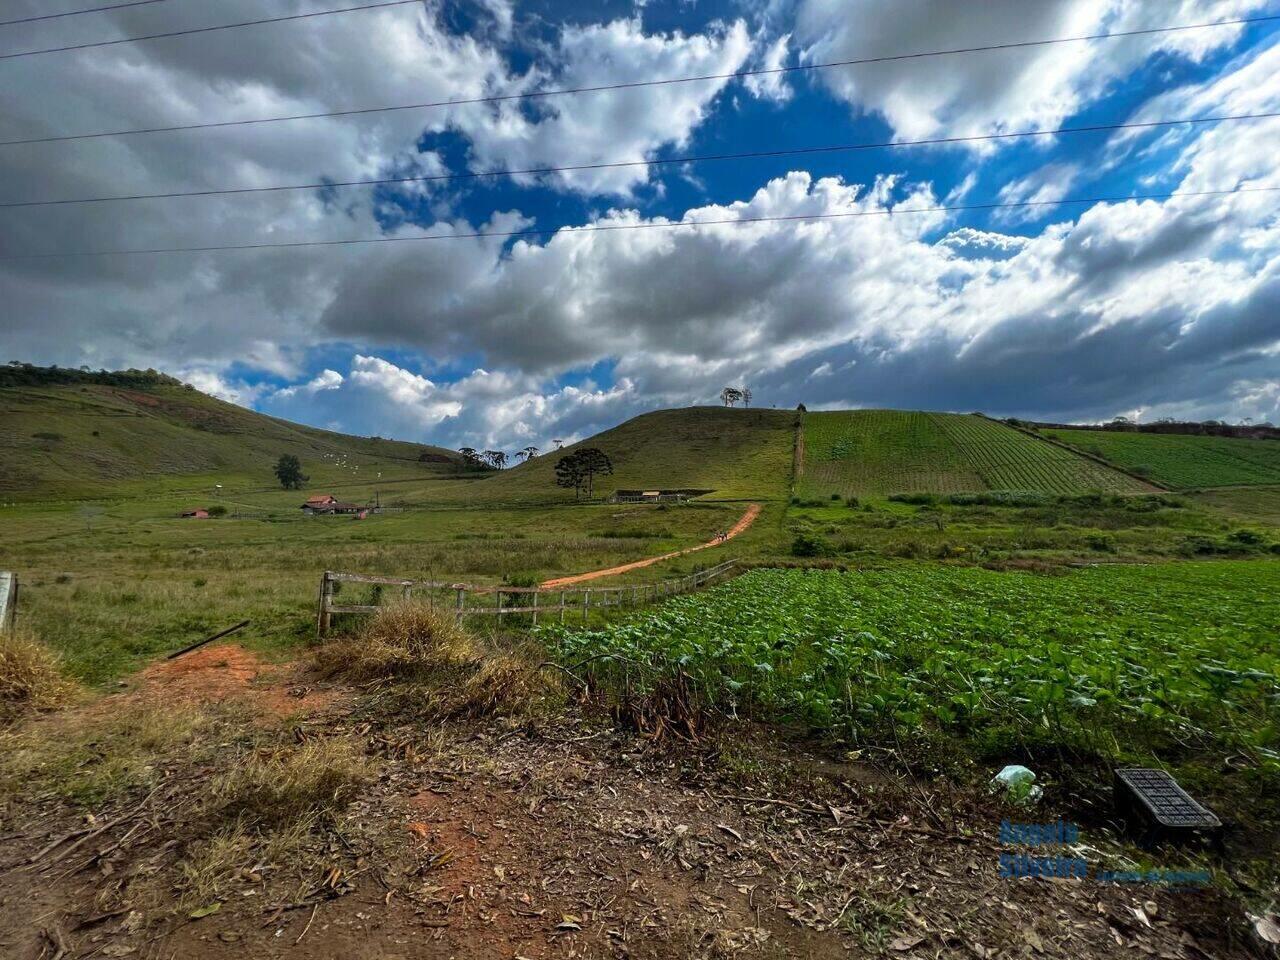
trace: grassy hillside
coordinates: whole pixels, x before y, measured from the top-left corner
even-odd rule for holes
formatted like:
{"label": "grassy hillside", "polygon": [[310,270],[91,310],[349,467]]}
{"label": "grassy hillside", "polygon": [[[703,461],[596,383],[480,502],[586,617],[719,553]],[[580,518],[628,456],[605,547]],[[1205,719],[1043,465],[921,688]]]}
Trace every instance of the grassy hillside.
{"label": "grassy hillside", "polygon": [[574,492],[555,486],[554,466],[559,457],[580,447],[598,447],[611,457],[615,473],[598,481],[596,495],[606,495],[616,488],[698,488],[714,491],[708,499],[785,498],[790,480],[795,414],[788,411],[699,407],[647,413],[561,451],[549,452],[525,464],[480,481],[458,486],[457,495],[476,501],[501,502],[572,501]]}
{"label": "grassy hillside", "polygon": [[1140,473],[1174,489],[1188,489],[1225,486],[1273,484],[1280,483],[1280,440],[1230,438],[1213,436],[1060,429],[1044,429],[1043,434],[1104,458],[1129,470]]}
{"label": "grassy hillside", "polygon": [[455,472],[456,453],[403,442],[346,436],[265,416],[167,382],[135,388],[92,383],[0,387],[0,498],[21,499],[118,496],[187,491],[198,495],[220,482],[228,492],[275,487],[272,469],[281,453],[299,456],[314,488],[374,480],[380,472],[384,481],[431,477]]}
{"label": "grassy hillside", "polygon": [[800,494],[807,497],[922,492],[948,493],[987,490],[1009,490],[1078,493],[1098,490],[1117,493],[1142,492],[1144,485],[1124,474],[980,416],[883,410],[808,413],[804,425],[805,458]]}

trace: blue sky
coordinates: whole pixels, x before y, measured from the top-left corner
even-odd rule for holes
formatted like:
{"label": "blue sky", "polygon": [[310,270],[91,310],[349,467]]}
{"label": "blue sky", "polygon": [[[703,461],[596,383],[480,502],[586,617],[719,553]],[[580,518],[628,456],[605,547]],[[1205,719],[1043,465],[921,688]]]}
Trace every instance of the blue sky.
{"label": "blue sky", "polygon": [[[458,445],[513,447],[581,436],[653,407],[712,402],[725,383],[751,385],[758,405],[927,407],[1059,419],[1176,416],[1280,420],[1280,199],[1275,159],[1280,120],[1135,133],[1100,133],[512,178],[7,211],[4,250],[97,249],[549,229],[533,240],[457,239],[365,247],[0,262],[0,294],[11,307],[0,336],[12,359],[94,366],[156,366],[242,404],[333,429]],[[47,198],[505,169],[1011,132],[1093,124],[1280,110],[1277,21],[1261,24],[542,99],[0,150],[2,199]],[[952,0],[763,0],[578,4],[489,0],[405,7],[1,63],[0,97],[19,137],[477,97],[1276,14],[1268,0],[1061,0],[988,2],[959,16]],[[231,0],[217,11],[160,5],[42,24],[13,49],[261,17],[263,5]],[[1238,189],[1259,193],[1077,206],[880,216],[896,207]],[[596,223],[853,213],[875,215],[833,221],[583,233],[571,228]],[[271,0],[269,14],[324,8],[314,0]]]}

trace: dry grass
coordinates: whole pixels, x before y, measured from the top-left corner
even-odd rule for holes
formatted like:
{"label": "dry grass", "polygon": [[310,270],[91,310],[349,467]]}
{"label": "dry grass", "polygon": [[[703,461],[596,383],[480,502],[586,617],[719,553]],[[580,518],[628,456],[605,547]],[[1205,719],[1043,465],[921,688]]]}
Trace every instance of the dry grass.
{"label": "dry grass", "polygon": [[214,784],[211,793],[223,816],[237,820],[243,825],[278,827],[300,823],[312,817],[333,814],[345,807],[354,795],[357,787],[370,775],[368,762],[348,739],[331,738],[306,742],[302,745],[263,750],[248,755]]}
{"label": "dry grass", "polygon": [[52,709],[66,702],[76,690],[75,684],[65,678],[58,657],[26,631],[0,633],[0,725],[9,722],[30,711]]}
{"label": "dry grass", "polygon": [[313,818],[305,817],[276,831],[263,834],[254,831],[239,821],[189,846],[183,859],[178,863],[179,879],[176,885],[181,893],[181,905],[186,908],[204,905],[223,898],[234,881],[286,868],[286,861],[295,861],[305,846],[314,825]]}
{"label": "dry grass", "polygon": [[209,755],[215,748],[221,727],[238,719],[229,709],[123,701],[106,710],[73,711],[53,718],[47,723],[33,724],[13,735],[0,753],[0,798],[48,790],[75,803],[91,805],[154,785],[167,764],[180,759],[190,761]]}
{"label": "dry grass", "polygon": [[423,700],[437,716],[470,717],[529,710],[549,693],[548,681],[539,672],[536,658],[526,650],[494,650],[458,624],[453,614],[421,603],[408,602],[385,607],[369,620],[357,636],[328,644],[317,653],[318,663],[326,673],[364,681],[388,678],[430,687],[431,695]]}

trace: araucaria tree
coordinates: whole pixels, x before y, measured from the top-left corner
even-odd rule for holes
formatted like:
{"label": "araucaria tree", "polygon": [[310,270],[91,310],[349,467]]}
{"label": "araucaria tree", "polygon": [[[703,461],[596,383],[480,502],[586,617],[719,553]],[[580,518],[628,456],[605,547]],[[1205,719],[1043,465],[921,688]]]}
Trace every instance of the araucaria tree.
{"label": "araucaria tree", "polygon": [[558,486],[575,489],[575,499],[580,499],[584,492],[589,500],[593,495],[595,477],[613,474],[613,468],[610,458],[602,451],[597,448],[585,448],[560,458],[555,467],[556,481]]}
{"label": "araucaria tree", "polygon": [[720,397],[725,406],[733,407],[739,401],[743,399],[743,395],[742,391],[735,387],[727,386],[721,390]]}
{"label": "araucaria tree", "polygon": [[524,462],[534,458],[539,454],[539,449],[535,446],[531,445],[516,452],[516,456]]}
{"label": "araucaria tree", "polygon": [[472,470],[482,470],[486,469],[490,466],[482,455],[474,448],[469,447],[459,448],[459,452],[463,459],[463,465],[465,469]]}
{"label": "araucaria tree", "polygon": [[740,398],[744,404],[744,406],[749,408],[752,397],[752,391],[747,387],[745,386],[740,389]]}
{"label": "araucaria tree", "polygon": [[491,467],[496,470],[504,469],[507,463],[508,458],[506,452],[495,450],[487,450],[483,455],[485,462]]}
{"label": "araucaria tree", "polygon": [[280,456],[275,467],[274,472],[284,489],[300,489],[309,478],[303,474],[299,459],[293,455],[286,454]]}

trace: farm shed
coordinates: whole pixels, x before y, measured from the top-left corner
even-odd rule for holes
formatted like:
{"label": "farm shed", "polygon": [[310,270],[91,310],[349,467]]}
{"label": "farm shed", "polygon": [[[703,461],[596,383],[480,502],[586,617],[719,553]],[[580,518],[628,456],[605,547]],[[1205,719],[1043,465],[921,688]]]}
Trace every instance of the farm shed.
{"label": "farm shed", "polygon": [[617,489],[608,500],[613,503],[680,502],[714,491],[702,489]]}
{"label": "farm shed", "polygon": [[211,516],[206,508],[194,508],[183,511],[181,515],[182,518],[198,519],[207,519]]}

